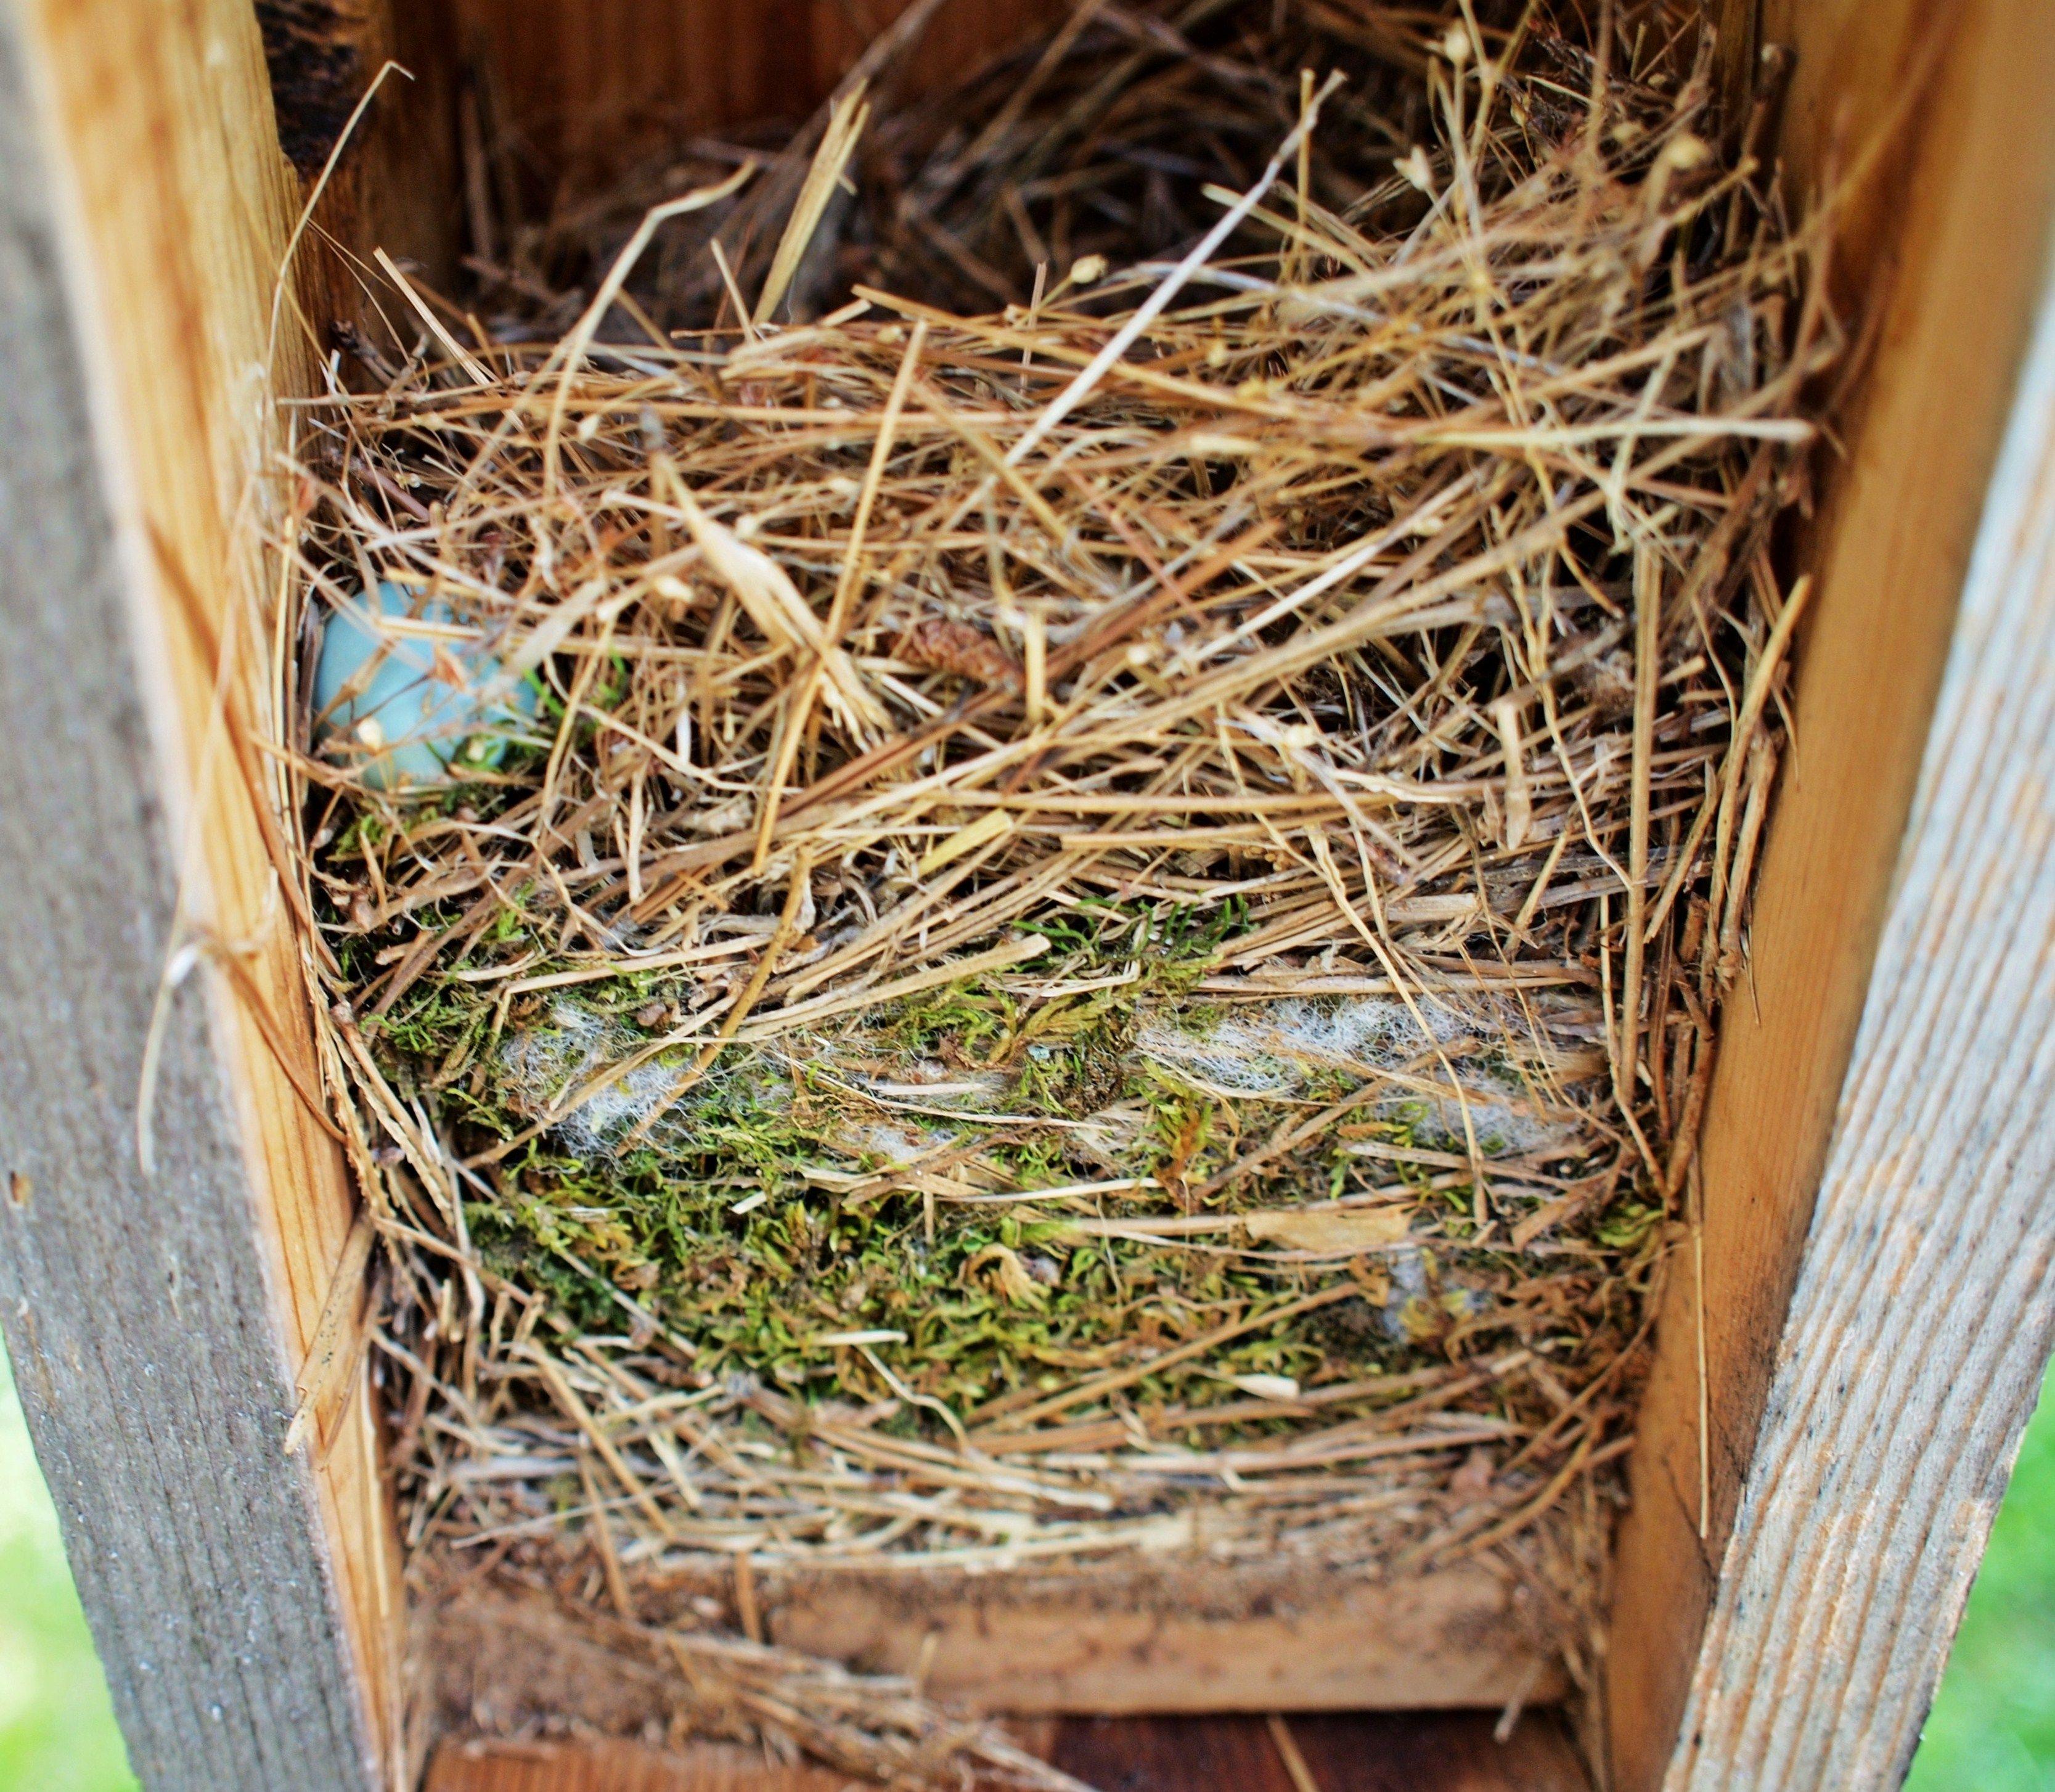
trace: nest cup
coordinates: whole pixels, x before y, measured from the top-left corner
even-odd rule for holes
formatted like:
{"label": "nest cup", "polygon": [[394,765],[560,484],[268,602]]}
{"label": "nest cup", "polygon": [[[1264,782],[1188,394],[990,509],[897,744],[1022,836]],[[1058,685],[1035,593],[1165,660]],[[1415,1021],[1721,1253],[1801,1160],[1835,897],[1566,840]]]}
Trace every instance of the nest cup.
{"label": "nest cup", "polygon": [[[467,321],[360,352],[367,393],[337,393],[299,442],[315,504],[287,549],[306,594],[309,667],[340,653],[350,592],[408,590],[486,708],[423,718],[491,743],[396,777],[344,740],[373,697],[318,672],[306,704],[310,938],[338,1096],[392,1262],[383,1336],[411,1541],[425,1553],[511,1538],[519,1563],[590,1562],[623,1616],[711,1586],[747,1629],[756,1572],[887,1562],[909,1573],[1173,1557],[1390,1577],[1489,1553],[1536,1589],[1538,1621],[1581,1680],[1658,1275],[1682,1226],[1719,1005],[1745,964],[1747,891],[1777,762],[1780,692],[1805,590],[1782,584],[1769,543],[1812,437],[1803,395],[1839,345],[1807,273],[1818,243],[1789,225],[1711,92],[1711,44],[1659,10],[1602,44],[1570,10],[1446,14],[1285,2],[1091,8],[945,92],[897,95],[886,66],[762,158],[689,146],[567,208],[505,220],[466,305],[416,291],[404,313]],[[905,1699],[864,1718],[842,1682],[806,1746],[910,1783],[975,1757],[1031,1781],[1043,1769]]]}

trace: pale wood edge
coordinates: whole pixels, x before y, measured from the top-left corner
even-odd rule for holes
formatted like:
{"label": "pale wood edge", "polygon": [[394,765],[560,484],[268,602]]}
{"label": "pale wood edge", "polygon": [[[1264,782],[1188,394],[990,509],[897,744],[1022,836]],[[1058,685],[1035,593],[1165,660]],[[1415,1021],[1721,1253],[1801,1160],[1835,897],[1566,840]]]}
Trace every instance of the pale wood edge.
{"label": "pale wood edge", "polygon": [[[316,1462],[281,1453],[301,1370],[355,1206],[340,1153],[265,1043],[268,1027],[304,1084],[318,1087],[302,982],[219,692],[248,736],[257,655],[220,680],[221,651],[270,579],[253,527],[250,479],[272,436],[264,357],[273,278],[293,212],[252,15],[238,0],[197,0],[172,15],[136,0],[9,0],[0,10],[9,212],[0,353],[6,377],[0,680],[13,754],[4,804],[8,922],[0,953],[0,1172],[22,1201],[0,1209],[0,1309],[30,1422],[136,1768],[152,1788],[368,1787],[396,1778],[398,1565],[362,1386],[329,1419]],[[163,1014],[152,1174],[140,1162],[135,1122],[142,1055],[164,972],[176,962],[188,973]],[[310,363],[288,328],[276,365],[288,388],[305,381]]]}
{"label": "pale wood edge", "polygon": [[[2038,294],[2055,187],[2055,120],[2045,101],[2055,75],[2055,37],[2033,0],[1981,0],[1954,9],[1883,0],[1870,7],[1777,6],[1764,35],[1797,43],[1798,79],[1785,131],[1793,161],[1812,173],[1853,154],[1927,70],[1931,83],[1898,123],[1901,144],[1853,211],[1841,258],[1869,293],[1876,330],[1863,401],[1824,471],[1825,503],[1806,555],[1820,582],[1800,657],[1794,745],[1782,780],[1753,917],[1750,969],[1729,1004],[1702,1142],[1704,1228],[1673,1257],[1631,1472],[1632,1504],[1618,1542],[1605,1713],[1612,1771],[1620,1792],[1654,1786],[1678,1749],[1689,1687],[1718,1658],[1706,1624],[1743,1486],[1761,1486],[1772,1376],[1807,1324],[1813,1286],[1793,1297],[1865,995],[1882,1000],[1893,973],[1875,954],[1978,519]],[[1839,1497],[1858,1502],[1878,1466],[1868,1465]],[[1695,1310],[1702,1248],[1705,1312]],[[1913,1632],[1935,1620],[1907,1615]]]}
{"label": "pale wood edge", "polygon": [[1983,515],[1904,851],[1774,1380],[1666,1786],[1688,1789],[1895,1786],[1903,1778],[2055,1339],[2055,270],[2048,270],[2034,343]]}

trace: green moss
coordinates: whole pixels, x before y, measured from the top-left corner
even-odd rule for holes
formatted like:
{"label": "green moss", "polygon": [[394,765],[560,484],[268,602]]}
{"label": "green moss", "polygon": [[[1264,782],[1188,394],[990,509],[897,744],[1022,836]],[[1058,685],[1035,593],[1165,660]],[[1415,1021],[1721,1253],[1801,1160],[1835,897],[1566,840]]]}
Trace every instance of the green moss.
{"label": "green moss", "polygon": [[[495,1272],[542,1292],[578,1328],[617,1332],[625,1322],[617,1289],[696,1345],[700,1372],[768,1377],[803,1399],[889,1400],[893,1391],[873,1355],[901,1386],[960,1415],[1145,1360],[1331,1284],[1345,1266],[1278,1260],[1236,1235],[1080,1237],[1074,1222],[1276,1210],[1394,1185],[1421,1189],[1423,1214],[1453,1237],[1470,1228],[1469,1189],[1427,1190],[1430,1169],[1355,1155],[1335,1128],[1267,1151],[1312,1112],[1362,1087],[1346,1065],[1260,1049],[1239,1011],[1194,992],[1242,916],[1087,904],[1034,923],[1050,948],[1032,973],[954,982],[764,1048],[730,1047],[690,1089],[676,1088],[698,1046],[684,1041],[532,1138],[566,1094],[638,1057],[653,1032],[636,1018],[657,1001],[669,1027],[696,992],[678,973],[622,976],[505,1001],[487,972],[501,965],[545,976],[550,957],[511,910],[479,931],[464,961],[420,979],[368,1031],[396,1083],[424,1092],[467,1151],[523,1139],[494,1170],[495,1194],[467,1208],[469,1230]],[[1234,1376],[1287,1376],[1304,1383],[1354,1378],[1410,1356],[1435,1360],[1473,1313],[1469,1294],[1432,1289],[1382,1306],[1365,1297],[1276,1322],[1143,1379],[1124,1396],[1142,1405],[1202,1407],[1243,1397]],[[1202,1056],[1233,1020],[1249,1092],[1210,1087],[1146,1042],[1181,1039]],[[1356,1111],[1348,1138],[1378,1137],[1402,1150],[1432,1125],[1427,1107]],[[910,1435],[939,1434],[935,1411],[915,1406],[894,1420]],[[1043,1203],[1004,1198],[1082,1183],[1093,1192]],[[367,973],[388,941],[351,941]],[[835,1339],[882,1333],[862,1350]]]}
{"label": "green moss", "polygon": [[1613,1250],[1631,1251],[1642,1244],[1660,1223],[1663,1213],[1659,1207],[1629,1201],[1619,1204],[1611,1210],[1596,1227],[1595,1234],[1599,1242]]}

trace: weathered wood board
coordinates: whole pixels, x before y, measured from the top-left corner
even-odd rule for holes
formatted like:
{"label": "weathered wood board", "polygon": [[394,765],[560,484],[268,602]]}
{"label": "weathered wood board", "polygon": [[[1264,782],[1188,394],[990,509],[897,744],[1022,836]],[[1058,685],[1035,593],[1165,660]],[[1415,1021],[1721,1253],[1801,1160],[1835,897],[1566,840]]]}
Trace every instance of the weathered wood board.
{"label": "weathered wood board", "polygon": [[[1511,1575],[1481,1561],[1386,1582],[1348,1581],[1307,1566],[1230,1567],[1172,1561],[1141,1569],[1118,1565],[941,1578],[834,1573],[763,1574],[755,1592],[767,1641],[875,1672],[917,1676],[929,1692],[964,1708],[1012,1714],[1487,1707],[1560,1700],[1570,1687],[1536,1602]],[[421,1567],[414,1620],[420,1689],[442,1724],[524,1735],[552,1717],[617,1736],[680,1717],[679,1682],[667,1657],[651,1671],[643,1635],[517,1582],[476,1573],[464,1558]]]}
{"label": "weathered wood board", "polygon": [[398,1588],[369,1403],[346,1396],[329,1414],[314,1461],[282,1453],[305,1356],[351,1226],[355,1200],[331,1131],[301,1092],[316,1087],[303,990],[251,792],[250,605],[266,581],[253,478],[271,440],[270,381],[306,377],[289,304],[276,354],[270,353],[272,294],[298,192],[276,146],[258,34],[246,0],[197,0],[173,14],[128,0],[13,0],[0,7],[1,342],[6,427],[0,434],[0,704],[9,739],[0,821],[0,1320],[136,1768],[153,1788],[369,1788],[389,1771]]}

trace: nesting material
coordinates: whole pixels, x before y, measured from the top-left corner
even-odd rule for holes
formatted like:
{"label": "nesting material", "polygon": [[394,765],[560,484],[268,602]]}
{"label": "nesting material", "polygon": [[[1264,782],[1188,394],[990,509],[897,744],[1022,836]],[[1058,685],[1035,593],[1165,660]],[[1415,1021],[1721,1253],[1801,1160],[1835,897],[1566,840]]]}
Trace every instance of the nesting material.
{"label": "nesting material", "polygon": [[1804,590],[1780,585],[1766,543],[1811,434],[1801,395],[1836,342],[1738,120],[1713,115],[1710,46],[1658,8],[1604,41],[1544,6],[1509,29],[1328,0],[1083,6],[1000,66],[917,101],[852,92],[782,160],[705,184],[627,240],[643,189],[527,230],[468,312],[414,288],[373,389],[317,406],[299,432],[302,675],[330,607],[383,580],[456,618],[469,657],[540,687],[495,765],[396,792],[300,743],[315,967],[339,1092],[392,1262],[381,1350],[413,1543],[580,1550],[617,1605],[665,1575],[738,1565],[737,1619],[761,1570],[998,1569],[1151,1553],[1391,1576],[1493,1551],[1576,1593],[1598,1572],[1658,1277],[1693,1220],[1691,1159],[1721,1000],[1745,968],[1746,897],[1777,756],[1779,691]]}

